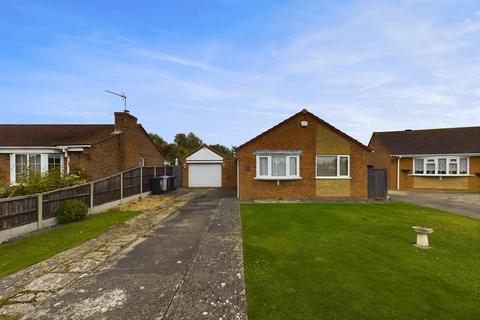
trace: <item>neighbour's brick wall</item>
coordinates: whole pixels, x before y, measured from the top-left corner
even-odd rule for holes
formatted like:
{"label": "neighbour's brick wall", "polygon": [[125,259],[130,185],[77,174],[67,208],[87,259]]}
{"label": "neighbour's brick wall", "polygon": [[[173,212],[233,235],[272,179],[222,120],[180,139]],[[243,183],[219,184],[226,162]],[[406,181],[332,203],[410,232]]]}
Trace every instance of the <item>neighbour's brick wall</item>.
{"label": "neighbour's brick wall", "polygon": [[10,155],[8,154],[0,154],[0,187],[2,186],[6,186],[10,184]]}
{"label": "neighbour's brick wall", "polygon": [[78,170],[84,170],[89,180],[95,180],[121,172],[123,169],[120,159],[120,137],[117,135],[112,135],[112,137],[91,146],[91,148],[87,148],[84,152],[70,152],[70,165],[71,171]]}
{"label": "neighbour's brick wall", "polygon": [[[359,146],[320,123],[315,118],[308,114],[300,114],[286,122],[248,144],[236,153],[239,160],[240,178],[240,199],[244,200],[255,199],[316,199],[320,198],[339,199],[367,199],[367,151]],[[278,181],[274,180],[255,180],[256,170],[256,160],[255,151],[263,150],[301,150],[300,163],[300,172],[301,180]],[[349,154],[351,158],[351,180],[316,180],[316,154],[334,155]],[[299,123],[304,120],[308,121],[308,126],[304,129]]]}
{"label": "neighbour's brick wall", "polygon": [[[413,181],[413,189],[437,190],[443,190],[468,191],[468,177],[424,177],[414,176],[416,177],[411,177]],[[406,186],[405,189],[412,189],[411,187]]]}

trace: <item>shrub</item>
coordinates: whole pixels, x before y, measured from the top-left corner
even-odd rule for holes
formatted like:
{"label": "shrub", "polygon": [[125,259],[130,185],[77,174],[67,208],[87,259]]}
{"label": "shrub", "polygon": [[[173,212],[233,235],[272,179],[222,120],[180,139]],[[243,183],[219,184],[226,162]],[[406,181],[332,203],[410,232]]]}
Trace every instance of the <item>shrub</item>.
{"label": "shrub", "polygon": [[64,224],[72,222],[79,221],[85,218],[87,214],[88,210],[87,206],[79,199],[72,199],[66,201],[61,204],[57,211],[58,222],[61,224]]}
{"label": "shrub", "polygon": [[33,172],[27,171],[25,175],[25,179],[20,183],[16,185],[3,188],[0,189],[0,198],[7,197],[12,197],[25,195],[39,193],[81,184],[86,183],[87,181],[80,171],[76,174],[65,175],[58,170],[53,170],[49,172],[41,174]]}

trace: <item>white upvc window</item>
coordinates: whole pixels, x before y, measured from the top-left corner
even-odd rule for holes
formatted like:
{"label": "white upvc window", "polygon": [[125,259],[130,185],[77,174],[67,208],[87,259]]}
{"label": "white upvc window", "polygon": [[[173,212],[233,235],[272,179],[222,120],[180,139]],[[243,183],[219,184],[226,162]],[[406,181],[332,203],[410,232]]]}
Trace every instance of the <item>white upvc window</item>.
{"label": "white upvc window", "polygon": [[266,153],[260,153],[256,155],[256,179],[277,180],[300,179],[300,157],[298,153],[293,154],[291,153]]}
{"label": "white upvc window", "polygon": [[20,153],[16,154],[10,154],[10,184],[16,184],[21,183],[25,180],[27,173],[45,173],[52,170],[57,169],[63,172],[64,158],[62,154],[51,154],[29,153]]}
{"label": "white upvc window", "polygon": [[350,155],[316,155],[316,179],[350,179]]}
{"label": "white upvc window", "polygon": [[453,156],[438,156],[436,157],[424,157],[414,158],[413,165],[413,175],[436,176],[450,176],[469,175],[469,157]]}

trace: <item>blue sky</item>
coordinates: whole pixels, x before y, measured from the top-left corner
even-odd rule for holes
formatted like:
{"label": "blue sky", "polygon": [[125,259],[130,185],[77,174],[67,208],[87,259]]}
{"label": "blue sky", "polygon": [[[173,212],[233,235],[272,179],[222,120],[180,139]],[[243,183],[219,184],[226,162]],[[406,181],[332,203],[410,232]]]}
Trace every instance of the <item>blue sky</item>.
{"label": "blue sky", "polygon": [[480,1],[440,0],[396,1],[237,1],[230,0],[151,1],[0,1],[0,123],[112,123],[113,113],[122,109],[121,99],[104,93],[104,89],[127,93],[129,107],[148,131],[157,133],[171,141],[175,133],[192,131],[209,143],[238,145],[305,107],[327,121],[365,143],[373,131],[459,126],[480,125]]}

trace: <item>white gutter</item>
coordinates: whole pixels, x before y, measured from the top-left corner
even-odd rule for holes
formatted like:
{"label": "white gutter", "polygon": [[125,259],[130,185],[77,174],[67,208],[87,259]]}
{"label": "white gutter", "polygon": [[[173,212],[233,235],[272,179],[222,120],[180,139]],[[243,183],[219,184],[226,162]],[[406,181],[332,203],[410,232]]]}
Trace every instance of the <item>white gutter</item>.
{"label": "white gutter", "polygon": [[480,156],[480,153],[439,153],[435,154],[395,154],[389,155],[392,157],[417,157],[444,156]]}

